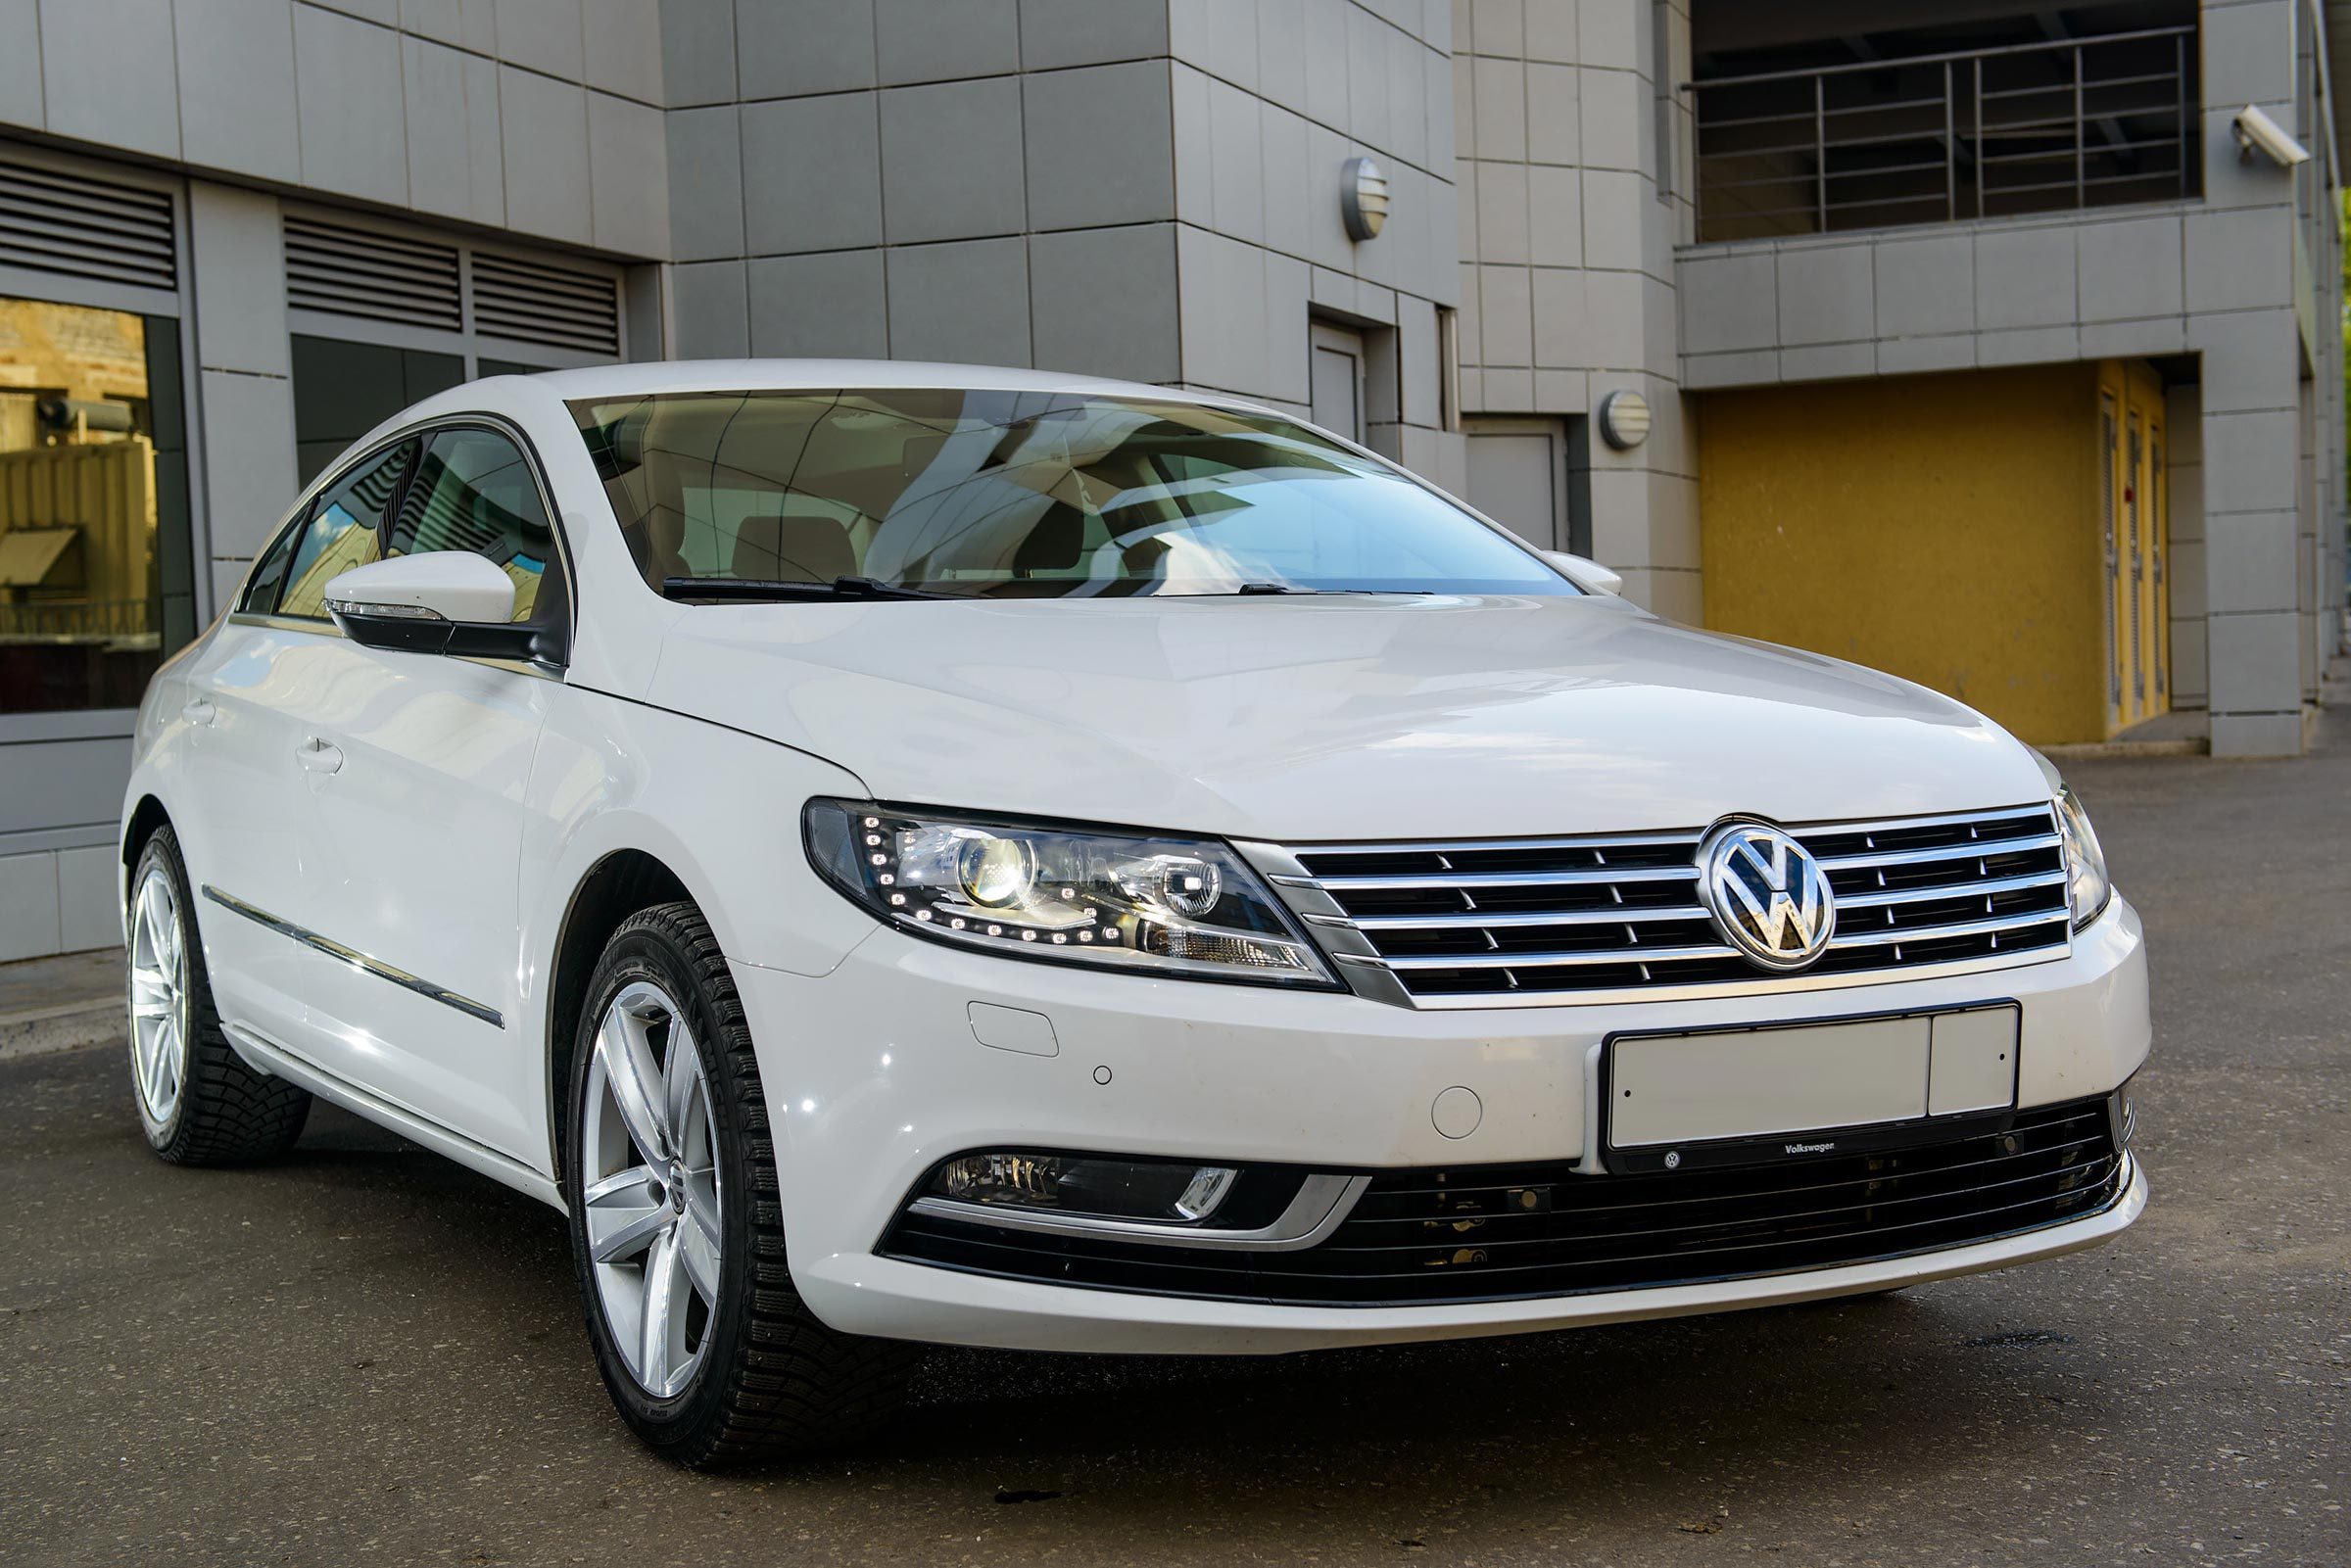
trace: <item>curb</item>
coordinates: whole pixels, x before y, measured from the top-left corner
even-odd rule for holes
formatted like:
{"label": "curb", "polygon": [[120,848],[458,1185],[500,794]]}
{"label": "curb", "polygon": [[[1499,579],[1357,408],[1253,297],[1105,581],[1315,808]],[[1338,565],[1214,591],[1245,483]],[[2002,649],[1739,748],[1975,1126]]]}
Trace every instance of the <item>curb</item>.
{"label": "curb", "polygon": [[69,1003],[0,1015],[0,1062],[100,1046],[120,1044],[124,1038],[124,1023],[121,1001],[112,997]]}
{"label": "curb", "polygon": [[2066,743],[2046,745],[2039,749],[2053,759],[2115,759],[2200,756],[2208,754],[2211,745],[2206,737],[2184,737],[2176,739]]}

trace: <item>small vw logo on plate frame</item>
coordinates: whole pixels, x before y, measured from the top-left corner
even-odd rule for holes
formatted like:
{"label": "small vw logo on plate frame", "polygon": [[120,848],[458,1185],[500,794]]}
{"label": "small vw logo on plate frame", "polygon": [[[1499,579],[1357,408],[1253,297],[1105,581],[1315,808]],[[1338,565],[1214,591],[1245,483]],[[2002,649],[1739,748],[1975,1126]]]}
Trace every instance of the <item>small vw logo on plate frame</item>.
{"label": "small vw logo on plate frame", "polygon": [[1718,929],[1733,948],[1758,967],[1779,971],[1800,970],[1816,960],[1832,940],[1836,923],[1835,900],[1826,876],[1813,856],[1789,834],[1759,822],[1730,822],[1717,827],[1701,844],[1698,861],[1700,897]]}

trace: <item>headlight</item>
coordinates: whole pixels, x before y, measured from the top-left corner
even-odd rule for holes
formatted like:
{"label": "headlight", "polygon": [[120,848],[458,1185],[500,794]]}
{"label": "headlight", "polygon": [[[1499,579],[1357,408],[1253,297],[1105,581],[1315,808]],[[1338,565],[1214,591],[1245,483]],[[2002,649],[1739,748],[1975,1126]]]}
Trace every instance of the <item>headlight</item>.
{"label": "headlight", "polygon": [[2086,812],[2070,787],[2060,785],[2055,796],[2067,866],[2069,902],[2075,929],[2081,928],[2102,912],[2111,897],[2112,887],[2101,848]]}
{"label": "headlight", "polygon": [[901,928],[931,938],[1012,955],[1203,977],[1337,988],[1329,969],[1252,870],[1221,841],[1138,835],[1093,829],[1036,827],[849,801],[810,800],[802,817],[808,851],[817,870],[845,895]]}

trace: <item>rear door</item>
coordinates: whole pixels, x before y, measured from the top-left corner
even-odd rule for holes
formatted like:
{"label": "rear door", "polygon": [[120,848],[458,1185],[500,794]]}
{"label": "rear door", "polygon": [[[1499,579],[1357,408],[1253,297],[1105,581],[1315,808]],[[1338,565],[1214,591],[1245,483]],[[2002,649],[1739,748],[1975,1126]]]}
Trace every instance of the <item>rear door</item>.
{"label": "rear door", "polygon": [[[523,983],[517,890],[524,795],[545,716],[560,674],[527,665],[376,649],[338,640],[326,661],[315,724],[337,760],[309,776],[304,860],[317,906],[316,927],[356,955],[327,977],[316,1007],[347,1071],[385,1097],[491,1148],[519,1157],[545,1139],[535,1062],[516,1048]],[[568,590],[543,488],[519,443],[502,428],[467,423],[427,432],[415,474],[385,530],[386,555],[464,548],[483,554],[515,580],[514,621],[567,631]]]}

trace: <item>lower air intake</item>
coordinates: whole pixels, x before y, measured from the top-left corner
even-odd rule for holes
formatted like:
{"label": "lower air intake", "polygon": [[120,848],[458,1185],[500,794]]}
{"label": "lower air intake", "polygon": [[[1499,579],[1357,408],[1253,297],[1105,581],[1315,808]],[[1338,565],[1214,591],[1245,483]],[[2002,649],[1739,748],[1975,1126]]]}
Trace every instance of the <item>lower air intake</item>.
{"label": "lower air intake", "polygon": [[1377,1174],[1344,1222],[1317,1247],[1288,1253],[1217,1252],[1039,1234],[921,1214],[903,1213],[884,1241],[885,1256],[1002,1277],[1091,1288],[1286,1305],[1403,1306],[1548,1297],[1786,1273],[1956,1248],[2088,1216],[2122,1196],[2124,1167],[2103,1098],[2019,1112],[2008,1128],[1894,1152],[1818,1158],[1757,1167],[1626,1175],[1578,1175],[1563,1164],[1399,1169]]}

